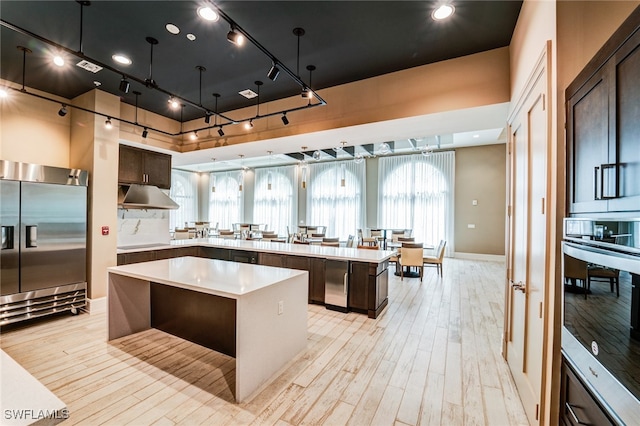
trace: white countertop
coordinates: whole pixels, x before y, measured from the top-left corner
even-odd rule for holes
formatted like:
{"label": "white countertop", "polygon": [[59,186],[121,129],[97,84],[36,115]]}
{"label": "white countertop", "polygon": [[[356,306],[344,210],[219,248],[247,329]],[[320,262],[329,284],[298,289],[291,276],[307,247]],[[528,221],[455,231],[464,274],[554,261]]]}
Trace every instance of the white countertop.
{"label": "white countertop", "polygon": [[292,244],[263,241],[232,239],[210,238],[175,240],[168,244],[159,244],[155,246],[135,246],[119,248],[116,253],[120,254],[181,247],[211,247],[270,253],[294,255],[308,257],[315,257],[336,260],[347,260],[371,263],[380,263],[390,258],[395,252],[390,250],[371,250],[341,247],[331,247],[318,245]]}
{"label": "white countertop", "polygon": [[53,425],[61,422],[69,415],[65,404],[47,388],[7,354],[0,349],[0,369],[2,373],[0,377],[0,406],[2,410],[2,425],[21,425],[42,424]]}
{"label": "white countertop", "polygon": [[218,260],[193,257],[181,257],[177,258],[152,261],[112,267],[107,268],[108,272],[143,280],[225,297],[235,298],[266,287],[290,278],[309,273],[304,271]]}

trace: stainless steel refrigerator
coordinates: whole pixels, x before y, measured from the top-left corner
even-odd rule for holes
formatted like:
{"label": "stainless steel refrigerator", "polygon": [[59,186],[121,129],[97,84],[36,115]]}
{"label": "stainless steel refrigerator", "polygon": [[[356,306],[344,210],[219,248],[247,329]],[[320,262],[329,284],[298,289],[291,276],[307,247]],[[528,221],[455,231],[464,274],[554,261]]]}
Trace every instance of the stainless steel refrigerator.
{"label": "stainless steel refrigerator", "polygon": [[1,234],[0,267],[0,326],[67,310],[74,311],[85,304],[86,280],[87,200],[88,172],[79,170],[44,166],[0,160],[0,216]]}

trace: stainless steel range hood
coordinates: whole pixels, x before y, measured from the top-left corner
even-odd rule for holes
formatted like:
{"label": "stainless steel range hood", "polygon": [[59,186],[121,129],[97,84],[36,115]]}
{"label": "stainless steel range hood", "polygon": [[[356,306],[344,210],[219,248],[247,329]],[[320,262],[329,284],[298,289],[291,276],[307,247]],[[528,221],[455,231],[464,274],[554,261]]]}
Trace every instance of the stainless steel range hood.
{"label": "stainless steel range hood", "polygon": [[161,190],[157,186],[132,184],[133,185],[119,185],[118,194],[118,207],[126,209],[178,209],[180,206]]}

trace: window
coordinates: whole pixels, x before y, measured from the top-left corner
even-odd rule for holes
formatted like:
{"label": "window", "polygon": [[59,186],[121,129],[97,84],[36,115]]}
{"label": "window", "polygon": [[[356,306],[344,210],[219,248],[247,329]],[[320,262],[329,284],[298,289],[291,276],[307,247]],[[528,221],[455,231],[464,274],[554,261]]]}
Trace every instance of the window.
{"label": "window", "polygon": [[[357,228],[362,228],[364,223],[365,192],[364,188],[365,180],[365,163],[357,164],[352,161],[343,161],[327,163],[313,164],[309,165],[310,173],[307,200],[307,225],[327,226],[326,233],[327,237],[338,237],[345,241],[349,235],[356,235]],[[343,178],[345,186],[340,185]]]}
{"label": "window", "polygon": [[[287,235],[287,227],[294,233],[297,219],[297,200],[296,177],[296,166],[288,166],[286,167],[280,167],[261,169],[257,169],[255,175],[256,179],[254,195],[253,222],[266,225],[266,229],[274,231],[279,235]],[[267,189],[271,183],[271,189]]]}
{"label": "window", "polygon": [[428,157],[417,155],[381,158],[379,162],[379,222],[381,227],[387,229],[412,229],[416,241],[435,246],[442,240],[447,240],[447,254],[453,253],[453,199],[454,151],[435,153]]}
{"label": "window", "polygon": [[243,212],[243,192],[239,190],[241,172],[235,171],[236,172],[210,173],[209,186],[210,193],[209,202],[209,221],[212,227],[218,226],[219,229],[233,229],[233,224],[242,222]]}
{"label": "window", "polygon": [[193,222],[197,220],[198,203],[197,194],[197,180],[198,176],[196,173],[172,169],[171,175],[172,183],[170,191],[170,197],[179,205],[178,209],[170,211],[169,218],[170,229],[183,228],[186,222]]}

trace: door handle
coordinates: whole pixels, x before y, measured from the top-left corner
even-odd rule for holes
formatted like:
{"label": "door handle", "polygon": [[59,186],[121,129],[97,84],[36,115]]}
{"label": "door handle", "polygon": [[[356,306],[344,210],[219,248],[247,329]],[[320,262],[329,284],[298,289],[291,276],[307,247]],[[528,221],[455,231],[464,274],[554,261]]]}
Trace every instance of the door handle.
{"label": "door handle", "polygon": [[1,226],[1,250],[8,250],[14,248],[14,226]]}
{"label": "door handle", "polygon": [[520,281],[517,283],[515,283],[511,278],[509,281],[511,286],[513,290],[518,290],[524,293],[526,292],[526,284],[521,281]]}
{"label": "door handle", "polygon": [[618,198],[617,178],[618,172],[618,164],[602,164],[601,167],[600,187],[601,199],[611,199]]}
{"label": "door handle", "polygon": [[33,248],[37,247],[37,225],[33,225],[29,226],[26,226],[26,240],[25,244],[26,248]]}
{"label": "door handle", "polygon": [[347,295],[348,293],[348,275],[345,271],[343,278],[343,284],[344,294]]}

